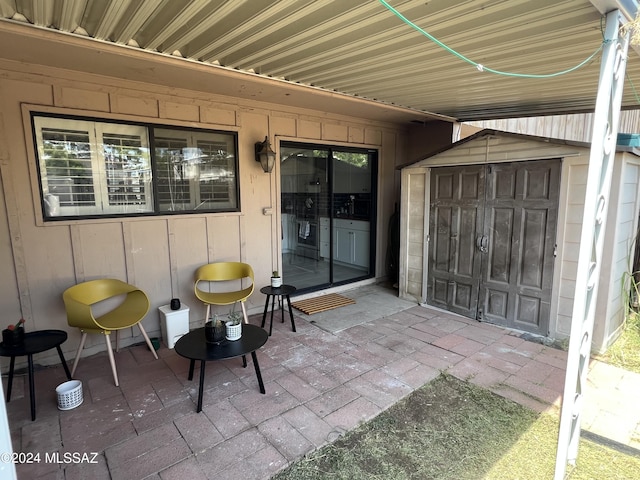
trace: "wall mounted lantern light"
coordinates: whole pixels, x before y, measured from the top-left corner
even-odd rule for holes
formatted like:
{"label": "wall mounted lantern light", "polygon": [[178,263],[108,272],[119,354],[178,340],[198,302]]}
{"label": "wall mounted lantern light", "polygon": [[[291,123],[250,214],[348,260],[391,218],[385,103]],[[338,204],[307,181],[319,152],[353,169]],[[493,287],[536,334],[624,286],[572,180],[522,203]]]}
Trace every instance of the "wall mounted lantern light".
{"label": "wall mounted lantern light", "polygon": [[276,154],[271,148],[268,136],[265,136],[265,140],[263,142],[259,142],[255,143],[255,157],[256,161],[260,163],[265,173],[270,173],[275,165]]}

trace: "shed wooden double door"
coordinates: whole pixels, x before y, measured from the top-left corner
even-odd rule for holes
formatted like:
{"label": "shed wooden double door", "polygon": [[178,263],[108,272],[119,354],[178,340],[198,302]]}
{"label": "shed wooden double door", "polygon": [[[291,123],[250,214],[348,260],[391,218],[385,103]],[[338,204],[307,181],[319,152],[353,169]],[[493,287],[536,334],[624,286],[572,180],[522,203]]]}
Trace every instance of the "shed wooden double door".
{"label": "shed wooden double door", "polygon": [[542,160],[498,164],[433,168],[431,174],[430,203],[430,222],[427,303],[474,319],[544,335],[548,335],[560,178],[560,160]]}

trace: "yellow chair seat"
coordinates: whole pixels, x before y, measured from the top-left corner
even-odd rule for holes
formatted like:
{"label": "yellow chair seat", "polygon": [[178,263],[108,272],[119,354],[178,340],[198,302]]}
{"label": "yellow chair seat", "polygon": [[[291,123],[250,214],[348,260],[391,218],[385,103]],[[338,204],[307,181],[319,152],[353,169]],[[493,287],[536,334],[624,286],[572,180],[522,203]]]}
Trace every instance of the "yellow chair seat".
{"label": "yellow chair seat", "polygon": [[[254,272],[250,265],[240,262],[219,262],[204,265],[198,268],[195,273],[195,281],[194,288],[195,296],[206,305],[205,322],[209,317],[211,305],[228,305],[240,302],[243,313],[245,323],[249,323],[244,303],[254,290]],[[243,283],[250,282],[249,286],[243,287]],[[202,288],[205,284],[209,286],[208,290]]]}
{"label": "yellow chair seat", "polygon": [[[88,333],[104,333],[115,383],[118,387],[119,382],[109,335],[112,331],[116,331],[116,352],[118,348],[118,338],[117,331],[138,325],[143,336],[153,355],[158,358],[154,347],[140,322],[148,312],[150,304],[148,298],[144,292],[138,288],[116,279],[97,279],[72,286],[63,292],[63,299],[67,315],[68,325],[81,329],[82,335],[71,373],[73,377]],[[108,310],[97,316],[93,313],[102,302],[114,302],[103,308]]]}

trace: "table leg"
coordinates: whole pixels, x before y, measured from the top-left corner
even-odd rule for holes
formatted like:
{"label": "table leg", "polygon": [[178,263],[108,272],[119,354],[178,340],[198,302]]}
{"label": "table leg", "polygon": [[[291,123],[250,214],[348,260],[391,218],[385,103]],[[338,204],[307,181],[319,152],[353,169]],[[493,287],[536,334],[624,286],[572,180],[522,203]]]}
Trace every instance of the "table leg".
{"label": "table leg", "polygon": [[281,322],[284,323],[284,300],[283,296],[281,296],[279,297],[279,301],[281,312]]}
{"label": "table leg", "polygon": [[206,361],[202,360],[201,363],[201,370],[200,374],[199,391],[198,396],[197,413],[201,412],[202,408],[203,391],[205,372],[205,365]]}
{"label": "table leg", "polygon": [[11,356],[10,359],[10,368],[9,372],[7,390],[7,394],[6,401],[9,402],[11,397],[12,389],[12,385],[14,373],[15,360],[15,356]]}
{"label": "table leg", "polygon": [[188,380],[193,380],[193,376],[195,363],[195,360],[190,360],[190,364],[188,376]]}
{"label": "table leg", "polygon": [[251,352],[252,358],[254,365],[255,370],[259,385],[260,391],[262,394],[266,394],[265,389],[258,362],[257,356],[255,351]]}
{"label": "table leg", "polygon": [[272,295],[272,304],[271,309],[270,326],[269,335],[270,337],[272,333],[272,329],[274,312],[275,301],[276,295]]}
{"label": "table leg", "polygon": [[31,418],[34,422],[36,415],[35,395],[34,378],[33,354],[29,354],[28,357],[29,384],[30,394]]}
{"label": "table leg", "polygon": [[243,368],[246,368],[247,366],[246,354],[242,356],[243,362]]}
{"label": "table leg", "polygon": [[292,312],[292,308],[289,295],[286,296],[289,311],[292,327],[293,332],[296,332],[296,329],[294,321],[294,317]]}
{"label": "table leg", "polygon": [[72,378],[66,361],[60,346],[56,346],[56,347],[63,366],[68,380],[71,380]]}
{"label": "table leg", "polygon": [[265,305],[262,319],[261,328],[264,328],[265,324],[267,311],[268,307],[269,300],[269,296],[267,293],[266,298]]}

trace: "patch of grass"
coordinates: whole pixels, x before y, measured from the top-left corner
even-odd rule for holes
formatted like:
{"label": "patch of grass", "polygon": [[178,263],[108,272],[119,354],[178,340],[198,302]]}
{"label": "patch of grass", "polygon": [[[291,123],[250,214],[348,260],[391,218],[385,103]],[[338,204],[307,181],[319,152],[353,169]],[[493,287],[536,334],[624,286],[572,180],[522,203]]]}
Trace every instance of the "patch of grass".
{"label": "patch of grass", "polygon": [[623,331],[621,335],[609,349],[605,354],[596,356],[595,358],[611,365],[617,366],[626,370],[640,373],[640,314],[637,312],[631,312],[627,317]]}
{"label": "patch of grass", "polygon": [[[552,479],[554,474],[559,420],[556,415],[542,414],[530,428],[526,430],[510,450],[495,463],[484,478],[494,480],[519,480]],[[632,480],[638,478],[638,473],[640,466],[640,458],[625,454],[583,438],[580,441],[578,458],[576,467],[567,469],[569,480],[614,480]]]}
{"label": "patch of grass", "polygon": [[[545,414],[540,415],[516,403],[448,375],[443,374],[375,418],[327,446],[313,453],[272,478],[279,480],[344,479],[354,480],[363,479],[477,480],[481,479],[510,480],[523,479],[532,480],[553,478],[558,428],[557,417]],[[632,457],[582,439],[580,445],[579,463],[572,473],[571,479],[634,479],[640,469],[640,458]]]}

